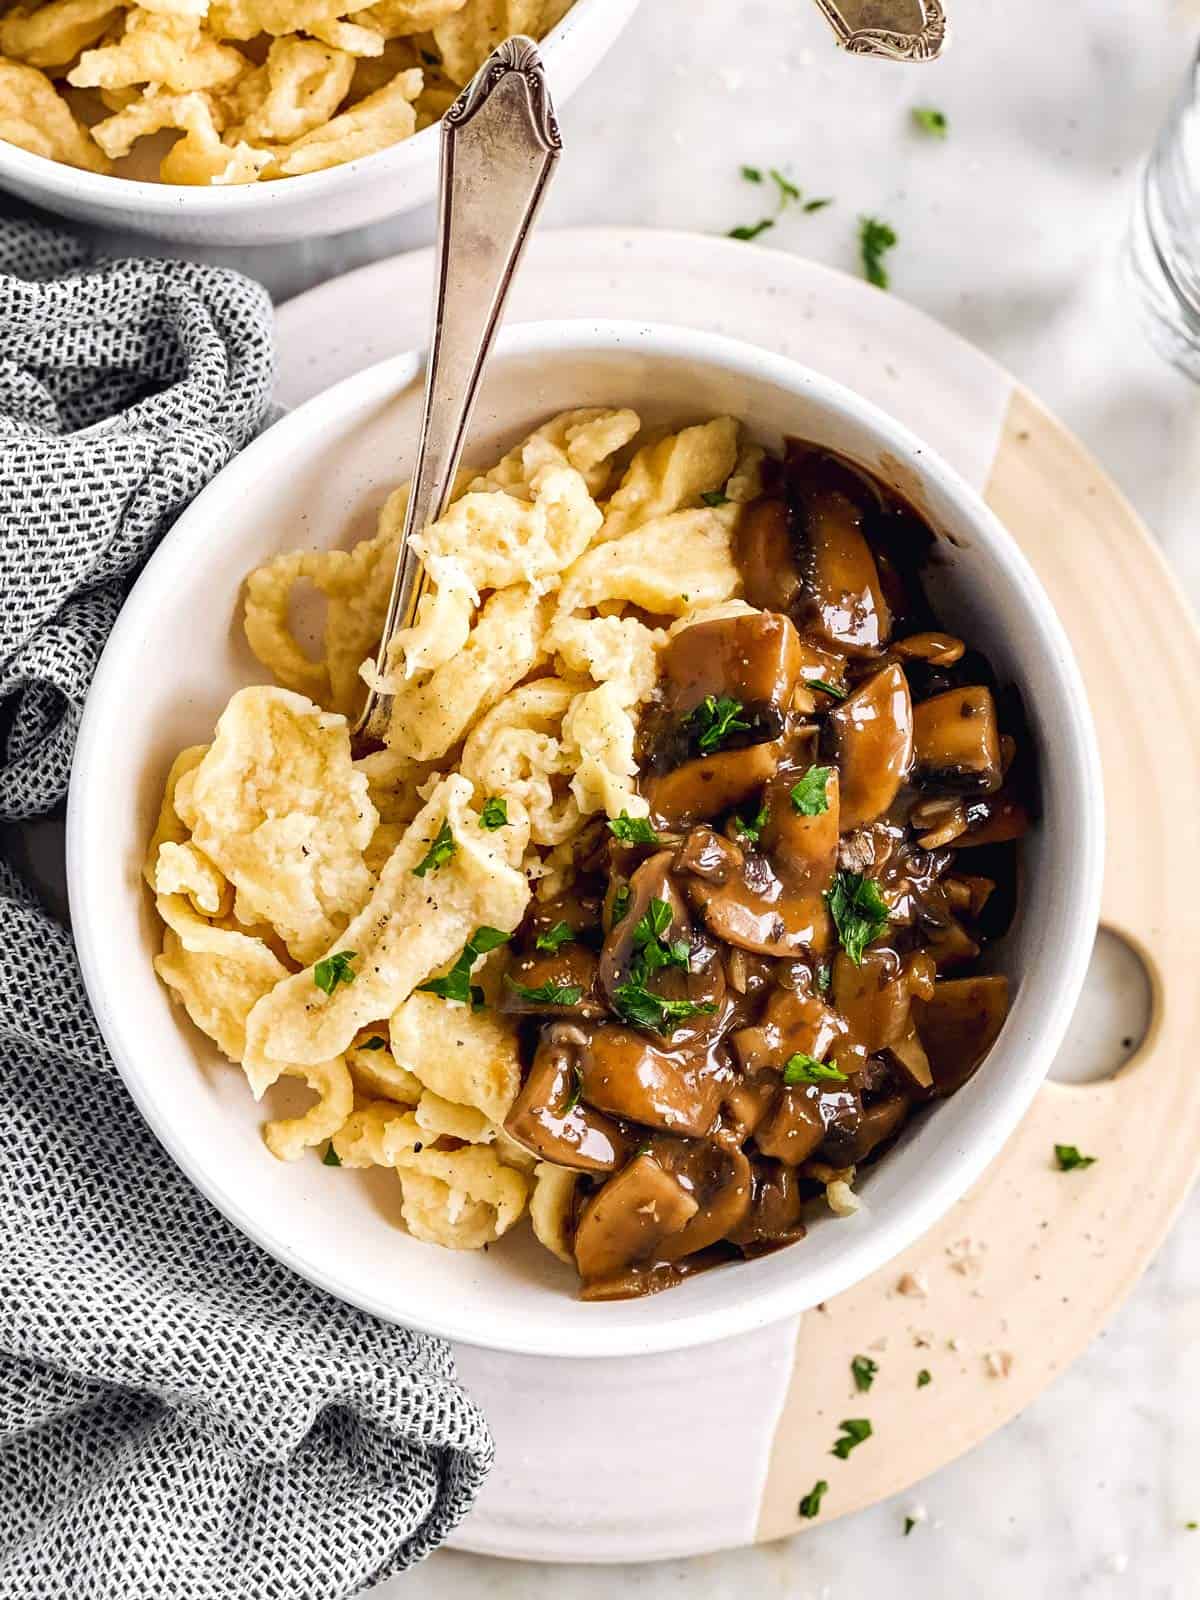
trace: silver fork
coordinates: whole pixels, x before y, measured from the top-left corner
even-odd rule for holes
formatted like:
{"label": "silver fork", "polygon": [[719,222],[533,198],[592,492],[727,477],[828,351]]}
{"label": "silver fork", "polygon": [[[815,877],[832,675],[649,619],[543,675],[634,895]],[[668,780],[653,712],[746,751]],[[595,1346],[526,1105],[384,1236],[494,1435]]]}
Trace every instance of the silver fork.
{"label": "silver fork", "polygon": [[[410,540],[444,512],[459,465],[475,401],[522,253],[563,147],[539,52],[531,39],[516,35],[494,51],[443,119],[433,322],[420,437],[399,554],[376,666],[381,676],[388,669],[390,645],[397,632],[411,625],[425,586],[425,572]],[[371,687],[353,733],[358,748],[382,745],[392,711],[391,697]]]}

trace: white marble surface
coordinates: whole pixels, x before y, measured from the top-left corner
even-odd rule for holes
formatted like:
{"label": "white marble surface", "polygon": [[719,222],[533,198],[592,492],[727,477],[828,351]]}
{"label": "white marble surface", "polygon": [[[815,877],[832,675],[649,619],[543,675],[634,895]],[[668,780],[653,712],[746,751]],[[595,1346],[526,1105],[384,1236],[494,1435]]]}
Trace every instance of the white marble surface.
{"label": "white marble surface", "polygon": [[[811,194],[834,195],[837,204],[814,216],[789,215],[770,235],[771,243],[855,271],[855,220],[864,211],[889,219],[901,237],[892,260],[893,288],[991,352],[1043,397],[1098,454],[1159,536],[1194,601],[1200,594],[1200,396],[1145,347],[1117,270],[1137,169],[1200,27],[1198,0],[947,0],[956,36],[944,61],[925,67],[888,66],[839,56],[815,10],[800,0],[646,0],[635,26],[563,117],[569,152],[547,213],[546,225],[620,221],[714,232],[757,217],[767,196],[738,179],[740,163],[782,167]],[[1200,1199],[1193,1196],[1171,1238],[1128,1304],[1082,1360],[1012,1425],[908,1496],[769,1547],[650,1567],[611,1569],[509,1565],[446,1552],[376,1594],[461,1600],[473,1595],[605,1597],[618,1590],[657,1600],[683,1591],[699,1600],[754,1594],[798,1600],[857,1600],[878,1594],[1006,1600],[1012,1595],[1189,1600],[1200,1598],[1200,1512]],[[280,298],[382,254],[429,242],[432,219],[424,212],[356,235],[266,250],[210,253],[263,277]],[[912,132],[907,111],[915,103],[939,105],[951,119],[951,138],[938,144]],[[903,1517],[920,1504],[929,1516],[904,1540]]]}

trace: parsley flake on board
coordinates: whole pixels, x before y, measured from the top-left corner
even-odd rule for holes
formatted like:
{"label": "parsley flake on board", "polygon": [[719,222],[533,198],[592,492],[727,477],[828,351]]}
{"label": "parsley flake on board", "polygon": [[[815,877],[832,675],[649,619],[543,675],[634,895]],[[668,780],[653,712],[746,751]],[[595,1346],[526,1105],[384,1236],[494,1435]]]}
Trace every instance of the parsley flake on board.
{"label": "parsley flake on board", "polygon": [[384,1038],[378,1035],[373,1035],[357,1047],[363,1050],[375,1052],[387,1048],[388,1041]]}
{"label": "parsley flake on board", "polygon": [[907,1514],[904,1521],[904,1537],[909,1536],[917,1524],[917,1519]]}
{"label": "parsley flake on board", "polygon": [[744,709],[742,702],[727,696],[717,697],[710,695],[692,710],[686,719],[692,727],[699,730],[698,747],[701,753],[712,754],[736,732],[750,730],[752,724],[739,716]]}
{"label": "parsley flake on board", "polygon": [[872,1435],[872,1425],[868,1419],[847,1419],[840,1422],[841,1435],[836,1441],[830,1453],[842,1460],[847,1460],[851,1452]]}
{"label": "parsley flake on board", "polygon": [[805,202],[802,209],[806,214],[810,214],[820,211],[833,204],[834,202],[832,197],[818,197]]}
{"label": "parsley flake on board", "polygon": [[442,825],[422,860],[413,869],[413,874],[422,878],[431,871],[436,871],[451,859],[456,849],[456,845],[448,819]]}
{"label": "parsley flake on board", "polygon": [[932,1383],[932,1375],[929,1369],[922,1369],[917,1373],[916,1387],[921,1388],[925,1387]]}
{"label": "parsley flake on board", "polygon": [[789,1086],[819,1083],[823,1081],[838,1082],[847,1082],[847,1076],[833,1065],[822,1062],[802,1052],[798,1052],[789,1058],[783,1071],[783,1082]]}
{"label": "parsley flake on board", "polygon": [[729,497],[721,491],[709,491],[701,494],[700,499],[707,506],[714,508],[722,506],[729,503]]}
{"label": "parsley flake on board", "polygon": [[341,951],[322,959],[315,964],[313,971],[314,982],[317,988],[327,995],[331,995],[340,983],[352,984],[357,976],[350,963],[357,957],[357,951]]}
{"label": "parsley flake on board", "polygon": [[645,817],[632,818],[623,810],[618,818],[608,820],[607,825],[609,830],[619,842],[627,844],[636,844],[655,845],[659,843],[659,837]]}
{"label": "parsley flake on board", "polygon": [[864,949],[885,930],[889,919],[888,907],[874,881],[860,874],[838,869],[832,889],[826,892],[826,898],[843,948],[855,966],[861,966]]}
{"label": "parsley flake on board", "polygon": [[847,691],[820,678],[804,679],[806,687],[817,690],[837,700],[843,700],[847,698]]}
{"label": "parsley flake on board", "polygon": [[535,949],[555,953],[565,944],[576,941],[576,931],[565,921],[560,921],[549,929],[539,933],[535,941]]}
{"label": "parsley flake on board", "polygon": [[507,806],[506,801],[503,797],[490,797],[485,801],[480,816],[480,824],[486,831],[495,831],[508,824]]}
{"label": "parsley flake on board", "polygon": [[532,1004],[542,1004],[554,1006],[571,1006],[579,1003],[582,997],[582,988],[575,985],[559,985],[552,982],[548,982],[536,987],[528,987],[519,983],[506,973],[505,982],[519,997]]}
{"label": "parsley flake on board", "polygon": [[743,165],[740,170],[742,178],[748,181],[757,184],[761,184],[763,177],[761,169],[747,165]]}
{"label": "parsley flake on board", "polygon": [[851,1361],[851,1369],[856,1389],[860,1392],[866,1392],[870,1390],[879,1370],[878,1363],[868,1357],[861,1355],[856,1355]]}
{"label": "parsley flake on board", "polygon": [[736,831],[740,836],[753,843],[757,843],[768,819],[768,811],[765,802],[752,818],[746,819],[736,815],[733,819],[733,825]]}
{"label": "parsley flake on board", "polygon": [[1082,1154],[1075,1145],[1055,1144],[1054,1149],[1057,1162],[1059,1169],[1064,1172],[1079,1169],[1084,1169],[1093,1164],[1097,1158]]}
{"label": "parsley flake on board", "polygon": [[818,1516],[821,1506],[821,1502],[829,1487],[827,1480],[818,1480],[810,1491],[799,1501],[798,1514],[807,1519],[812,1519]]}
{"label": "parsley flake on board", "polygon": [[327,1166],[334,1167],[341,1167],[342,1163],[331,1141],[327,1147],[322,1157],[322,1163]]}
{"label": "parsley flake on board", "polygon": [[912,118],[915,125],[923,132],[937,138],[946,138],[948,133],[948,119],[943,111],[930,107],[913,107]]}
{"label": "parsley flake on board", "polygon": [[418,986],[419,991],[432,993],[442,998],[479,1008],[483,1001],[482,990],[470,983],[472,969],[479,958],[509,941],[511,935],[485,925],[475,930],[449,972]]}
{"label": "parsley flake on board", "polygon": [[790,790],[790,796],[793,807],[800,815],[815,816],[823,814],[829,810],[827,791],[828,780],[832,771],[831,767],[812,766]]}
{"label": "parsley flake on board", "polygon": [[898,237],[889,224],[874,218],[862,217],[860,224],[859,244],[864,275],[870,283],[882,289],[889,288],[889,275],[883,264],[884,257],[898,242]]}
{"label": "parsley flake on board", "polygon": [[729,230],[727,237],[735,240],[744,241],[752,241],[766,231],[774,227],[774,219],[763,219],[752,225],[742,225]]}
{"label": "parsley flake on board", "polygon": [[770,177],[776,185],[779,193],[781,210],[792,201],[798,201],[802,198],[800,189],[782,174],[778,169],[772,168],[770,172]]}

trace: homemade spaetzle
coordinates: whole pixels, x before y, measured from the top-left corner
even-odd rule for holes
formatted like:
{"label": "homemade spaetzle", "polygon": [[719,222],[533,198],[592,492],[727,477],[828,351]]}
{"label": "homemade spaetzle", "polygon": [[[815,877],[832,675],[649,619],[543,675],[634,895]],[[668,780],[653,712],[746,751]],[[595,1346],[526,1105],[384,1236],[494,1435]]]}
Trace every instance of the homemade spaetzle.
{"label": "homemade spaetzle", "polygon": [[[414,626],[396,640],[385,678],[395,708],[386,748],[354,758],[348,729],[374,665],[408,495],[400,489],[386,503],[376,535],[353,549],[282,554],[247,577],[244,626],[252,649],[283,685],[240,689],[218,720],[210,745],[187,748],[172,766],[145,869],[165,926],[158,973],[194,1023],[245,1071],[256,1097],[281,1076],[305,1080],[317,1096],[306,1115],[264,1128],[267,1147],[283,1160],[330,1140],[331,1162],[396,1170],[401,1215],[414,1237],[456,1248],[477,1248],[499,1237],[533,1206],[535,1236],[564,1259],[573,1176],[535,1160],[501,1128],[522,1083],[516,1020],[501,1009],[507,941],[531,903],[570,879],[572,852],[595,816],[645,815],[637,784],[637,714],[656,692],[658,654],[675,628],[738,590],[730,546],[740,507],[705,504],[735,470],[738,429],[724,419],[633,449],[642,426],[634,411],[591,408],[551,418],[486,472],[463,471],[454,503],[418,540],[431,582]],[[257,137],[278,93],[281,66],[299,53],[278,38],[257,77],[241,83],[238,130]],[[319,655],[308,654],[289,630],[289,602],[297,583],[312,583],[328,601]],[[386,0],[358,18],[391,28],[435,10],[439,0]],[[248,3],[223,11],[238,32],[280,25],[280,10]],[[320,46],[302,52],[316,89],[327,80]]]}
{"label": "homemade spaetzle", "polygon": [[379,151],[438,121],[492,50],[514,32],[541,38],[566,14],[572,0],[379,0],[362,8],[350,0],[34,0],[13,5],[0,16],[0,138],[37,155],[97,173],[111,173],[142,139],[168,131],[179,136],[157,165],[160,181],[183,185],[238,185],[317,172]]}

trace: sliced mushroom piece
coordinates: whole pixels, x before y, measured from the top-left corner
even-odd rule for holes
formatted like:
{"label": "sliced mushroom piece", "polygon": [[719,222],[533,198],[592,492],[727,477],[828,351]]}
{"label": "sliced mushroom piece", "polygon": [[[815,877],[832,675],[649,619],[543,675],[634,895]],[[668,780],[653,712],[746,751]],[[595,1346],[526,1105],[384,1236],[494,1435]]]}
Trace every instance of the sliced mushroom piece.
{"label": "sliced mushroom piece", "polygon": [[742,1143],[751,1136],[767,1114],[774,1100],[777,1086],[773,1080],[760,1080],[742,1079],[727,1089],[722,1105],[722,1122]]}
{"label": "sliced mushroom piece", "polygon": [[733,1075],[730,1067],[706,1051],[660,1048],[632,1028],[612,1024],[595,1029],[579,1057],[583,1100],[598,1109],[665,1132],[700,1138],[709,1133],[716,1121],[722,1097]]}
{"label": "sliced mushroom piece", "polygon": [[651,1146],[654,1157],[698,1203],[698,1212],[680,1232],[667,1239],[659,1249],[660,1260],[675,1261],[703,1250],[725,1237],[743,1221],[752,1200],[751,1166],[741,1149],[726,1142],[656,1138]]}
{"label": "sliced mushroom piece", "polygon": [[665,1240],[681,1231],[699,1210],[699,1203],[649,1153],[637,1156],[584,1203],[575,1230],[575,1257],[584,1284],[607,1280],[630,1266],[654,1260]]}
{"label": "sliced mushroom piece", "polygon": [[777,771],[783,751],[781,741],[773,740],[733,750],[725,750],[686,761],[671,770],[646,779],[642,787],[652,813],[661,827],[672,828],[715,817],[750,800]]}
{"label": "sliced mushroom piece", "polygon": [[747,1256],[759,1255],[803,1238],[806,1230],[801,1220],[803,1199],[795,1169],[778,1161],[757,1158],[752,1164],[753,1190],[751,1204],[741,1224],[726,1236]]}
{"label": "sliced mushroom piece", "polygon": [[917,1090],[924,1092],[933,1088],[933,1078],[929,1060],[915,1025],[910,1021],[906,1032],[888,1047],[888,1057],[900,1067]]}
{"label": "sliced mushroom piece", "polygon": [[896,1094],[862,1107],[856,1119],[847,1118],[843,1124],[831,1129],[822,1147],[823,1158],[840,1167],[856,1165],[866,1160],[874,1150],[897,1132],[907,1118],[911,1102],[904,1094]]}
{"label": "sliced mushroom piece", "polygon": [[580,1102],[579,1053],[588,1039],[583,1030],[568,1024],[555,1024],[545,1029],[530,1070],[504,1122],[505,1133],[546,1162],[569,1169],[596,1172],[616,1170],[625,1161],[632,1143],[615,1121]]}
{"label": "sliced mushroom piece", "polygon": [[849,1164],[839,1159],[839,1144],[849,1144],[857,1134],[862,1115],[862,1105],[857,1090],[849,1085],[835,1089],[806,1084],[782,1088],[770,1113],[756,1132],[755,1142],[763,1154],[797,1167],[819,1150],[823,1158],[839,1165]]}
{"label": "sliced mushroom piece", "polygon": [[841,829],[848,830],[874,821],[888,811],[912,765],[914,742],[914,715],[905,674],[898,663],[892,663],[863,683],[853,694],[830,713],[825,724],[834,745],[841,782]]}
{"label": "sliced mushroom piece", "polygon": [[965,1084],[981,1064],[998,1037],[1008,1012],[1008,982],[1003,975],[983,975],[936,982],[931,1000],[914,1002],[914,1018],[931,1067],[934,1085],[939,1095],[947,1097]]}
{"label": "sliced mushroom piece", "polygon": [[[839,833],[844,826],[842,788],[837,770],[826,769],[823,798],[825,808],[811,815],[802,810],[793,798],[793,791],[806,775],[803,769],[794,768],[778,774],[765,790],[764,803],[767,815],[761,834],[761,848],[779,874],[791,898],[820,899],[832,884],[837,865]],[[812,920],[817,906],[805,906],[804,920]]]}
{"label": "sliced mushroom piece", "polygon": [[953,841],[956,850],[978,846],[1010,842],[1023,836],[1031,827],[1031,818],[1025,806],[1014,797],[1002,792],[988,798],[970,802],[967,807],[967,830]]}
{"label": "sliced mushroom piece", "polygon": [[800,641],[791,619],[775,611],[762,610],[694,624],[674,635],[659,658],[666,702],[677,712],[685,715],[707,698],[731,697],[745,707],[769,707],[779,713],[788,708],[800,669],[802,656]]}
{"label": "sliced mushroom piece", "polygon": [[[582,944],[571,942],[552,952],[533,951],[514,960],[508,970],[500,1001],[500,1010],[511,1015],[575,1016],[594,1019],[603,1015],[604,1008],[597,994],[598,959],[595,953]],[[554,1000],[556,995],[577,994],[578,998]]]}
{"label": "sliced mushroom piece", "polygon": [[891,1046],[906,1033],[909,1026],[911,997],[907,973],[896,952],[883,945],[865,949],[860,965],[855,965],[844,952],[839,952],[833,964],[832,991],[834,1005],[869,1056]]}
{"label": "sliced mushroom piece", "polygon": [[760,1021],[755,1025],[739,1029],[730,1036],[730,1042],[744,1072],[753,1077],[768,1071],[782,1072],[793,1055],[802,1054],[822,1062],[831,1061],[847,1074],[859,1070],[865,1062],[866,1052],[851,1036],[846,1021],[818,996],[786,988],[779,988],[769,997]]}
{"label": "sliced mushroom piece", "polygon": [[916,777],[961,792],[990,794],[1000,789],[1003,779],[1001,744],[992,691],[982,686],[956,688],[920,702],[912,713]]}
{"label": "sliced mushroom piece", "polygon": [[801,596],[802,584],[794,553],[789,527],[789,513],[785,502],[777,499],[760,499],[749,506],[741,517],[736,537],[735,558],[743,579],[744,596],[748,603],[762,610],[781,609],[790,611]]}
{"label": "sliced mushroom piece", "polygon": [[794,520],[808,557],[800,560],[804,589],[799,603],[806,630],[850,656],[870,656],[882,650],[890,636],[892,620],[873,554],[863,531],[864,511],[842,488],[835,485],[820,459],[810,460],[789,475],[789,496]]}
{"label": "sliced mushroom piece", "polygon": [[599,982],[607,1000],[611,1004],[615,990],[627,981],[636,950],[637,929],[653,901],[663,901],[671,908],[671,938],[690,938],[690,923],[683,899],[676,888],[670,875],[674,857],[670,850],[661,850],[641,863],[629,880],[630,896],[626,913],[606,936],[599,962]]}

